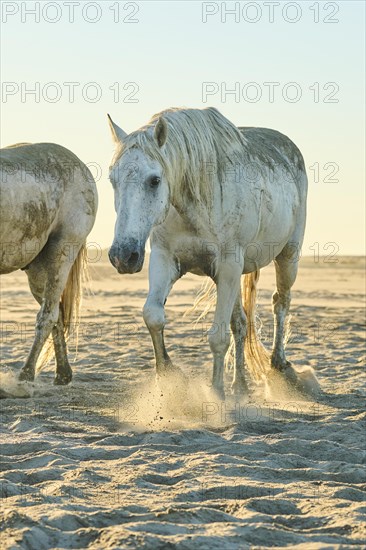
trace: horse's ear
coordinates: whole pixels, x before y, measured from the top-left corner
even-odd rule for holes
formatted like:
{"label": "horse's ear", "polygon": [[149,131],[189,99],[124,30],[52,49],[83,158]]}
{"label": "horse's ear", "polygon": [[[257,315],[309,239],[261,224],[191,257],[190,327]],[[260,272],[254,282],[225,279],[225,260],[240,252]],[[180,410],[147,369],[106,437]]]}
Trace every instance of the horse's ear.
{"label": "horse's ear", "polygon": [[154,131],[154,136],[160,148],[161,147],[165,144],[167,138],[168,128],[167,124],[163,117],[160,117],[157,122]]}
{"label": "horse's ear", "polygon": [[121,143],[127,136],[127,135],[119,126],[114,123],[109,114],[107,115],[109,123],[113,138],[116,143]]}

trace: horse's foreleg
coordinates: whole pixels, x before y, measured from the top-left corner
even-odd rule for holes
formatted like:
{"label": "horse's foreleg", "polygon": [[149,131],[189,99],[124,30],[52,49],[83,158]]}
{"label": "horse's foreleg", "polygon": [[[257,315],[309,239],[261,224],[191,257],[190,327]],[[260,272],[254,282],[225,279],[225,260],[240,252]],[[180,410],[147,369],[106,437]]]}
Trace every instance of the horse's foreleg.
{"label": "horse's foreleg", "polygon": [[230,343],[230,322],[236,300],[240,290],[240,278],[242,270],[238,264],[232,264],[226,263],[219,266],[215,280],[217,287],[217,300],[213,325],[210,330],[209,339],[210,348],[213,354],[213,388],[219,398],[225,399],[223,374],[224,376],[224,359]]}
{"label": "horse's foreleg", "polygon": [[180,277],[175,264],[165,253],[153,249],[150,259],[149,272],[149,293],[143,309],[143,318],[151,336],[154,349],[156,364],[156,371],[158,376],[162,376],[178,370],[173,364],[166,350],[164,340],[164,329],[166,321],[165,316],[164,305],[167,297],[174,283]]}
{"label": "horse's foreleg", "polygon": [[273,295],[274,331],[274,335],[273,348],[271,358],[271,365],[276,369],[282,371],[290,364],[286,359],[284,345],[285,322],[289,311],[291,299],[291,290],[296,278],[298,267],[298,263],[297,258],[288,257],[284,251],[274,261],[276,272],[276,291]]}
{"label": "horse's foreleg", "polygon": [[239,292],[234,306],[231,321],[231,329],[233,334],[235,347],[235,354],[234,377],[232,385],[232,390],[234,394],[239,395],[248,394],[248,388],[245,377],[244,358],[244,344],[247,327],[247,321],[242,302],[241,293]]}

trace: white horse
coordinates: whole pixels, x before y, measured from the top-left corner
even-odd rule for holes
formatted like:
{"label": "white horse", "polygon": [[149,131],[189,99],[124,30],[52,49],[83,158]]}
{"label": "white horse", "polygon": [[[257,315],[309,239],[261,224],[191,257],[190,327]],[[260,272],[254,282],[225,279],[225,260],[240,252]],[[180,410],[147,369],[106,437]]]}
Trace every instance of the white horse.
{"label": "white horse", "polygon": [[[110,179],[114,188],[117,217],[114,240],[109,253],[111,262],[119,273],[135,273],[142,269],[146,240],[151,236],[151,256],[149,270],[149,294],[142,314],[151,335],[155,353],[157,374],[162,376],[175,370],[164,345],[163,331],[165,324],[164,304],[174,283],[187,272],[210,276],[218,288],[213,328],[209,331],[209,342],[213,355],[213,387],[220,398],[224,397],[224,360],[230,344],[230,326],[235,343],[235,361],[233,391],[241,394],[247,391],[244,363],[244,352],[248,367],[257,380],[272,368],[297,384],[298,376],[285,357],[284,342],[285,321],[290,305],[290,290],[295,281],[306,218],[307,178],[302,154],[289,138],[274,130],[259,128],[237,128],[214,108],[202,109],[169,109],[154,116],[147,125],[128,135],[109,118],[110,125],[116,145],[116,151],[110,171]],[[272,298],[275,323],[273,350],[270,357],[258,338],[255,328],[256,286],[260,269],[274,260],[277,289]],[[244,299],[244,310],[239,282],[242,274],[246,274],[242,291]]]}
{"label": "white horse", "polygon": [[82,277],[86,259],[85,241],[94,224],[97,207],[97,192],[95,182],[88,168],[70,151],[58,145],[45,143],[35,144],[18,144],[0,150],[0,183],[1,187],[0,230],[1,247],[0,274],[7,274],[19,269],[25,270],[28,277],[31,292],[41,306],[37,318],[34,342],[20,374],[20,380],[34,381],[37,361],[43,348],[44,359],[49,358],[46,342],[52,331],[53,342],[57,365],[56,370],[55,384],[68,384],[72,377],[72,371],[67,358],[66,339],[71,329],[71,323],[78,323]]}

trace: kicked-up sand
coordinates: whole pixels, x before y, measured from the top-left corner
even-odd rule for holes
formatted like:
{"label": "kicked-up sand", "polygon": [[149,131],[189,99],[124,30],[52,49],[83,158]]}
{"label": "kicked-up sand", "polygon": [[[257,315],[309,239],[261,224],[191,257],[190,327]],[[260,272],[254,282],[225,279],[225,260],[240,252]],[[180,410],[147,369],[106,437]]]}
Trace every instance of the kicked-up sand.
{"label": "kicked-up sand", "polygon": [[[365,404],[364,287],[365,262],[362,258],[340,257],[336,263],[304,258],[293,290],[291,335],[287,347],[288,358],[299,368],[313,367],[323,393],[308,398],[274,383],[241,399],[230,396],[231,371],[225,373],[228,401],[219,403],[210,391],[211,359],[207,337],[212,315],[195,325],[195,315],[183,315],[192,304],[202,280],[189,274],[176,284],[166,304],[166,344],[173,359],[189,379],[182,391],[156,385],[151,342],[141,312],[148,288],[146,268],[135,276],[119,276],[106,260],[91,265],[93,292],[85,297],[72,385],[65,387],[53,387],[54,364],[40,373],[34,385],[19,385],[16,378],[31,344],[37,307],[29,291],[25,274],[20,272],[1,277],[1,388],[11,396],[1,400],[0,548],[5,549],[156,549],[213,550],[287,548],[304,550],[366,548]],[[269,347],[272,333],[271,295],[274,289],[274,270],[271,266],[261,271],[258,311],[262,322],[261,336]],[[75,358],[75,340],[70,341],[70,356]]]}

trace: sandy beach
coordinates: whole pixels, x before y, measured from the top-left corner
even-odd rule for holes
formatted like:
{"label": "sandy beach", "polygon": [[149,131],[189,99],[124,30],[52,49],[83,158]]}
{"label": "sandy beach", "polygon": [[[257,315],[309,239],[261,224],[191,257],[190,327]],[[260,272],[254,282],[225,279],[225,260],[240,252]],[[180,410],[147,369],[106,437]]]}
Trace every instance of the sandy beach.
{"label": "sandy beach", "polygon": [[[156,386],[152,346],[141,312],[148,291],[147,270],[132,276],[119,276],[105,258],[91,265],[91,292],[85,296],[77,355],[73,338],[69,344],[75,378],[69,387],[53,387],[54,365],[50,364],[27,390],[30,397],[1,399],[0,547],[4,549],[122,548],[212,550],[287,548],[303,550],[365,548],[365,376],[364,315],[365,261],[360,257],[338,257],[335,264],[320,259],[303,258],[293,291],[291,336],[287,348],[288,357],[296,366],[312,366],[324,393],[311,399],[280,388],[240,400],[229,395],[232,372],[226,372],[227,402],[217,402],[210,392],[211,358],[207,337],[211,316],[195,325],[195,315],[184,315],[194,300],[203,280],[190,274],[176,284],[167,303],[166,343],[174,361],[190,379],[185,399]],[[16,378],[31,344],[37,306],[29,291],[25,274],[19,271],[1,278],[1,385],[10,392],[16,387]],[[270,347],[272,331],[271,295],[274,289],[274,268],[262,269],[258,305],[264,343]]]}

